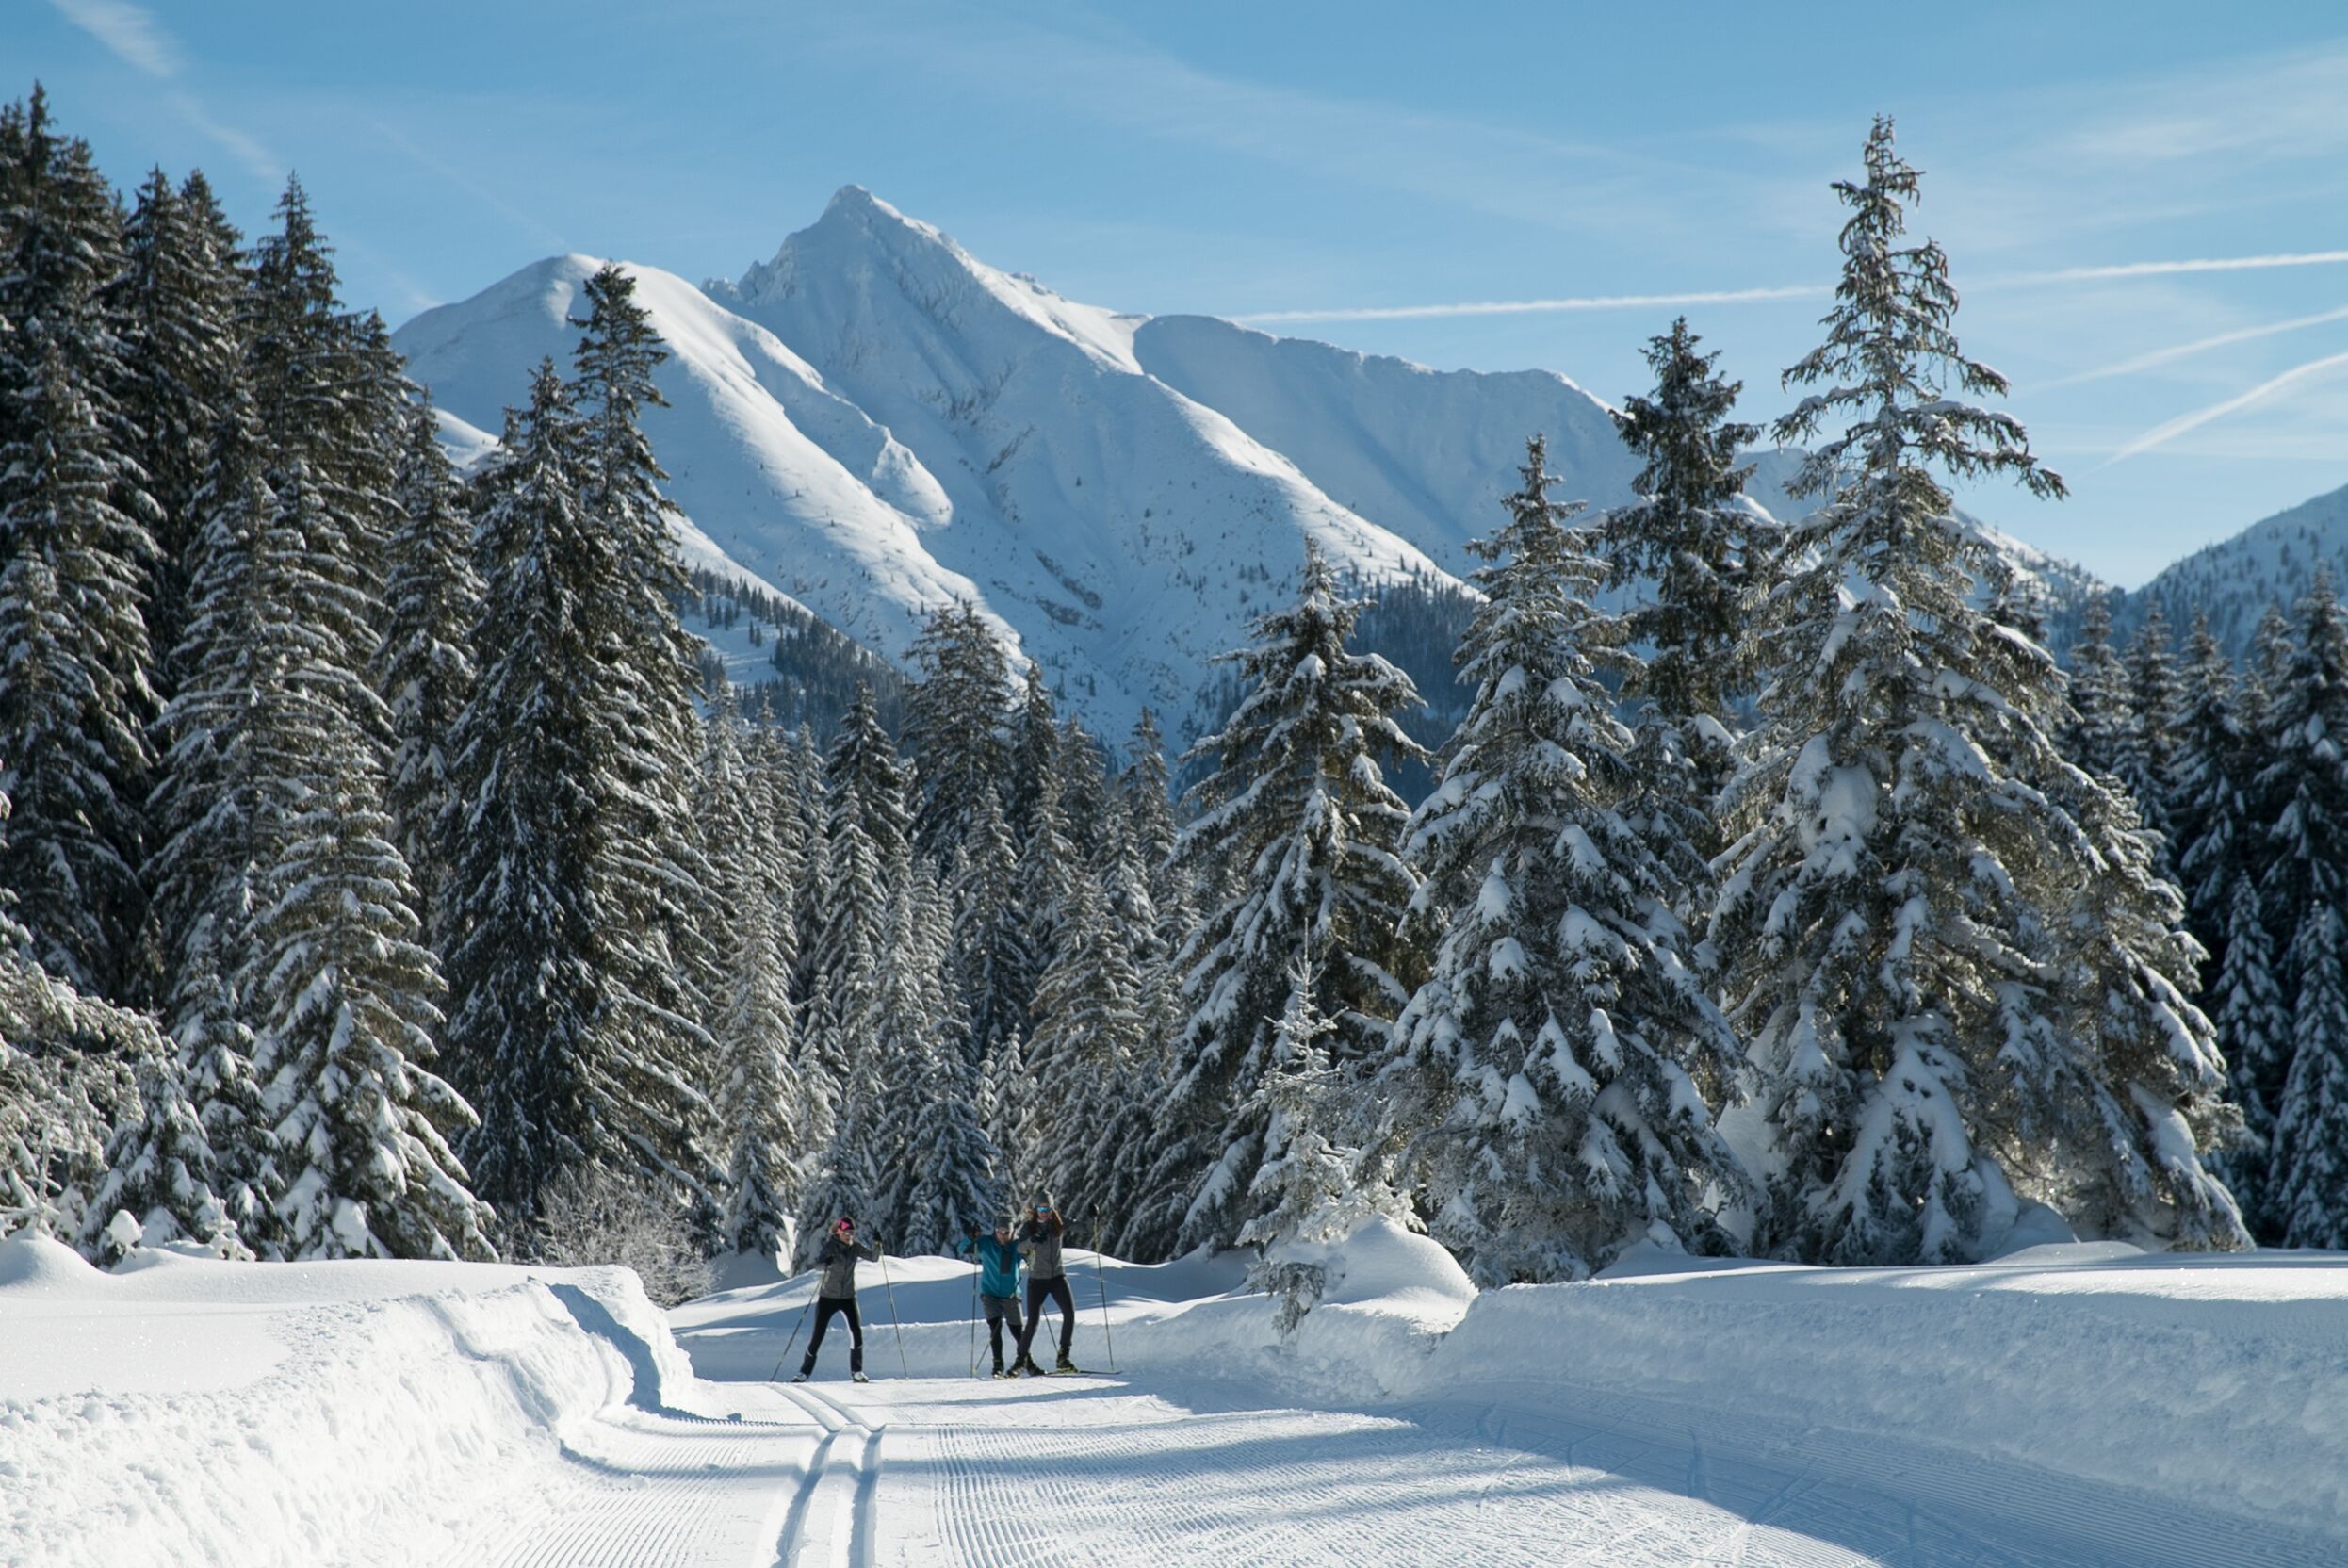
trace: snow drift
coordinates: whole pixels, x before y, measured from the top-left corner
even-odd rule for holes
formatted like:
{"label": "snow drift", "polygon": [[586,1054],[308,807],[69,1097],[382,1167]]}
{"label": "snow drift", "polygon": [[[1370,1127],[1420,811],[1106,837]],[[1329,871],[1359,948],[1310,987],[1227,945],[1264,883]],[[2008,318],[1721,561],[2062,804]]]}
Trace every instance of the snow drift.
{"label": "snow drift", "polygon": [[693,1373],[633,1275],[620,1269],[534,1270],[497,1266],[382,1263],[237,1266],[144,1251],[125,1273],[103,1274],[54,1241],[0,1240],[0,1562],[27,1565],[406,1563],[447,1552],[521,1464],[555,1457],[577,1423],[613,1404],[660,1409],[694,1397]]}

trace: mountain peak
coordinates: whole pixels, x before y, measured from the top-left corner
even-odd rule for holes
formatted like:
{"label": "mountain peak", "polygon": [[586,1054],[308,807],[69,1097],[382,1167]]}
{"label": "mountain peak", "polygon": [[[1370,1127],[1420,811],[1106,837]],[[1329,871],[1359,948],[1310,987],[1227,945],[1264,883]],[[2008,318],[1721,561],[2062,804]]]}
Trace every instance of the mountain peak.
{"label": "mountain peak", "polygon": [[859,184],[849,183],[838,188],[826,204],[823,216],[829,218],[838,215],[870,214],[903,220],[904,214]]}

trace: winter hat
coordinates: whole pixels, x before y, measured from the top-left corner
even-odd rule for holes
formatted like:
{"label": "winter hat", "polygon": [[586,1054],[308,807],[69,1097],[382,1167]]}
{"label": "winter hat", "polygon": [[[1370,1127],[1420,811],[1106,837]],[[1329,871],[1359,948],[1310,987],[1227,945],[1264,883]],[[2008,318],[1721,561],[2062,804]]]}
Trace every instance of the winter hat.
{"label": "winter hat", "polygon": [[843,1216],[837,1220],[833,1228],[835,1232],[852,1231],[856,1227],[853,1217]]}

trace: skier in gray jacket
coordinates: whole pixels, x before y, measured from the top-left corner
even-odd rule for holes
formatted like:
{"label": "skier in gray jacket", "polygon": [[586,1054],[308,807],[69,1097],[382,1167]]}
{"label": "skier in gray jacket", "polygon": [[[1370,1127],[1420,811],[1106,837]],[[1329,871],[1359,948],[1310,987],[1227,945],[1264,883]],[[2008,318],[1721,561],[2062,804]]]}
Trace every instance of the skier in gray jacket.
{"label": "skier in gray jacket", "polygon": [[845,1315],[851,1336],[850,1364],[854,1381],[870,1381],[863,1371],[863,1337],[856,1296],[855,1270],[857,1260],[877,1261],[882,1253],[878,1244],[857,1244],[854,1219],[842,1216],[823,1243],[817,1259],[821,1270],[814,1329],[801,1367],[793,1382],[807,1382],[814,1369],[819,1350],[833,1316]]}
{"label": "skier in gray jacket", "polygon": [[1061,1319],[1056,1372],[1078,1371],[1071,1359],[1075,1310],[1072,1293],[1065,1276],[1063,1250],[1064,1222],[1049,1194],[1039,1203],[1031,1207],[1019,1237],[1019,1249],[1028,1261],[1027,1321],[1019,1340],[1019,1357],[1013,1370],[1042,1375],[1031,1355],[1032,1342],[1040,1324],[1041,1306],[1048,1298],[1058,1304]]}

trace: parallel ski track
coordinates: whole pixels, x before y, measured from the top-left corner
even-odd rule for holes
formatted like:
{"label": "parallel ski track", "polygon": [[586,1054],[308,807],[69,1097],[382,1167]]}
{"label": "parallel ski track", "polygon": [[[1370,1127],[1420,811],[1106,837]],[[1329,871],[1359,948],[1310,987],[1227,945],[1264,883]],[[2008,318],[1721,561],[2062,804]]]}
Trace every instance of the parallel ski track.
{"label": "parallel ski track", "polygon": [[743,1385],[741,1394],[779,1419],[734,1423],[622,1410],[570,1434],[559,1469],[534,1478],[526,1506],[456,1560],[469,1568],[1176,1568],[1187,1564],[1581,1564],[1592,1568],[2150,1568],[2150,1564],[2301,1568],[2340,1561],[2337,1544],[2242,1526],[2131,1494],[2048,1478],[2012,1464],[1570,1390],[1462,1389],[1442,1402],[1376,1411],[1192,1408],[1105,1378],[1000,1384],[966,1379],[888,1380],[868,1386]]}
{"label": "parallel ski track", "polygon": [[523,1506],[487,1527],[456,1560],[469,1568],[704,1568],[709,1564],[762,1564],[780,1526],[794,1482],[807,1471],[817,1434],[799,1424],[730,1422],[628,1412],[609,1416],[572,1435],[551,1484],[534,1485]]}
{"label": "parallel ski track", "polygon": [[[805,1384],[776,1385],[785,1397],[807,1412],[824,1429],[824,1435],[791,1502],[775,1551],[776,1568],[872,1568],[878,1543],[877,1495],[886,1423],[870,1425],[859,1413],[830,1396]],[[843,1509],[838,1494],[843,1488],[850,1494]],[[854,1446],[854,1459],[843,1458],[843,1447]]]}

